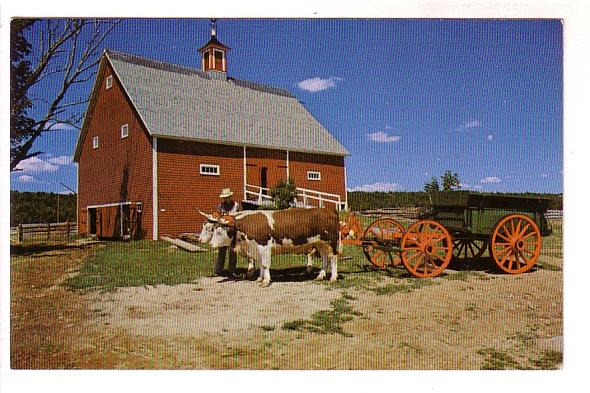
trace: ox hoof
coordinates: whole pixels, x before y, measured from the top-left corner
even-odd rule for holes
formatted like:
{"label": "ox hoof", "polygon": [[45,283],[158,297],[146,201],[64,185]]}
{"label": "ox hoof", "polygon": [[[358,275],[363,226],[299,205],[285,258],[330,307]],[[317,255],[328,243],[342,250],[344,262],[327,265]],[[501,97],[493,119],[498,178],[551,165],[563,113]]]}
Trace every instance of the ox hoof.
{"label": "ox hoof", "polygon": [[249,280],[253,278],[255,273],[255,269],[249,269],[246,274],[245,278]]}
{"label": "ox hoof", "polygon": [[330,278],[330,282],[336,282],[338,278],[337,276],[334,276]]}
{"label": "ox hoof", "polygon": [[269,287],[270,285],[270,281],[263,280],[261,284],[261,287],[266,288],[264,287]]}
{"label": "ox hoof", "polygon": [[308,266],[306,269],[305,275],[306,274],[308,276],[312,274],[313,272],[313,268],[312,266]]}
{"label": "ox hoof", "polygon": [[260,283],[264,280],[263,279],[262,277],[258,277],[255,282]]}
{"label": "ox hoof", "polygon": [[320,273],[316,278],[315,280],[318,281],[323,281],[325,278],[325,272],[320,272]]}

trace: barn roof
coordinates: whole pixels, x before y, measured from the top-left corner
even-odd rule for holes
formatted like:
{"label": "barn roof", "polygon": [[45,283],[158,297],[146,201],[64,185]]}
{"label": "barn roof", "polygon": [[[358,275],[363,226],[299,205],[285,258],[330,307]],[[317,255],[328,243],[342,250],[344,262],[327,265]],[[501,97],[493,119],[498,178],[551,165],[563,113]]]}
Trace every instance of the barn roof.
{"label": "barn roof", "polygon": [[[252,146],[304,152],[349,155],[348,151],[322,126],[289,91],[281,89],[227,77],[220,77],[195,69],[148,59],[128,54],[107,50],[105,55],[150,134],[158,137],[184,139],[227,144]],[[82,141],[79,139],[75,159],[79,157]],[[85,131],[84,126],[80,138]]]}

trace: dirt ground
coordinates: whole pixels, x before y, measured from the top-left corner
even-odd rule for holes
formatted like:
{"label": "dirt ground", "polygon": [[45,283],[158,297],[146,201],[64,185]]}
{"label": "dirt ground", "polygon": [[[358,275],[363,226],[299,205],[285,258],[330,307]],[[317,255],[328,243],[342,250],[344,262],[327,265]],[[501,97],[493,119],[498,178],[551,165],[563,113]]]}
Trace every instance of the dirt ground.
{"label": "dirt ground", "polygon": [[[357,369],[413,369],[558,368],[560,360],[555,360],[555,353],[562,353],[562,260],[545,256],[540,262],[556,269],[539,269],[527,274],[518,275],[454,272],[433,280],[431,285],[387,294],[355,288],[333,289],[312,281],[275,283],[268,288],[261,288],[252,281],[229,281],[218,278],[205,278],[185,285],[129,288],[107,293],[70,291],[60,284],[79,269],[89,248],[72,248],[11,257],[11,369],[302,369],[306,370]],[[322,310],[329,310],[343,295],[356,314],[341,325],[346,334],[322,334],[305,330],[287,330],[282,327],[289,321],[309,319]],[[403,283],[405,279],[385,276],[381,284],[385,288]]]}

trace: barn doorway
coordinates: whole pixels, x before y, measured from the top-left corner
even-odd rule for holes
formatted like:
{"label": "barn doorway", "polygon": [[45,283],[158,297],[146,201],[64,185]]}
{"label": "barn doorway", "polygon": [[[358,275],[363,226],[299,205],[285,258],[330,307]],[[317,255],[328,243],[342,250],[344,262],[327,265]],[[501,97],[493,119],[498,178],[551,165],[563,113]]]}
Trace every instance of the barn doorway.
{"label": "barn doorway", "polygon": [[88,222],[89,234],[99,238],[112,239],[129,239],[136,238],[139,233],[142,203],[133,204],[130,202],[124,202],[105,205],[93,206],[88,206]]}
{"label": "barn doorway", "polygon": [[88,221],[89,229],[88,233],[91,235],[96,235],[97,225],[97,209],[95,208],[89,208],[88,211]]}
{"label": "barn doorway", "polygon": [[266,167],[261,167],[260,174],[260,185],[263,189],[262,192],[266,195],[268,195],[266,188],[268,188],[268,168]]}

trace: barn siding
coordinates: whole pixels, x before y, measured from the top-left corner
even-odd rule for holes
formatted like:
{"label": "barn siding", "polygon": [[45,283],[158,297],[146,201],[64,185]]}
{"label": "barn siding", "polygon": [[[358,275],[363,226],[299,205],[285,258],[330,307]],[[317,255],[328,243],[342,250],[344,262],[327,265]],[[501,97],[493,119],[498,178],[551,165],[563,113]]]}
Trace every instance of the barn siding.
{"label": "barn siding", "polygon": [[[167,139],[158,139],[158,211],[159,235],[175,236],[183,232],[197,232],[201,230],[204,218],[198,213],[198,209],[208,212],[214,211],[220,202],[219,195],[222,188],[228,187],[232,189],[236,201],[243,201],[243,147]],[[341,195],[342,201],[345,201],[344,178],[344,157],[294,153],[290,152],[290,174],[297,186]],[[246,148],[248,184],[259,185],[259,167],[269,167],[269,186],[274,186],[279,179],[286,179],[286,151],[257,148]],[[220,165],[220,176],[200,175],[200,164]],[[322,182],[307,181],[307,170],[319,170],[322,174]]]}
{"label": "barn siding", "polygon": [[[87,213],[87,206],[120,202],[125,201],[140,202],[144,205],[141,219],[140,238],[150,238],[152,231],[152,156],[151,139],[110,66],[105,61],[105,67],[99,75],[98,92],[93,110],[89,113],[92,117],[83,143],[79,161],[78,208],[79,217],[85,217]],[[88,234],[86,219],[79,219],[79,228],[80,234]],[[129,124],[129,137],[121,139],[120,129],[123,124]],[[105,78],[113,74],[113,86],[107,90],[105,86]],[[99,149],[93,149],[92,142],[94,136],[99,136]]]}
{"label": "barn siding", "polygon": [[[243,198],[243,148],[238,146],[225,146],[216,144],[174,140],[158,139],[158,176],[159,232],[160,236],[167,234],[174,236],[184,232],[199,232],[205,219],[198,213],[198,209],[208,212],[214,211],[220,203],[219,194],[222,189],[228,187],[234,192],[234,199],[240,202]],[[220,176],[200,175],[200,164],[211,164],[220,166]]]}
{"label": "barn siding", "polygon": [[[344,157],[340,156],[311,154],[307,153],[290,152],[289,160],[290,172],[290,177],[294,180],[297,187],[340,195],[342,202],[346,200],[345,180]],[[313,181],[307,179],[307,171],[319,171],[321,174],[321,181]],[[318,201],[310,200],[310,204],[314,205],[318,205]]]}

